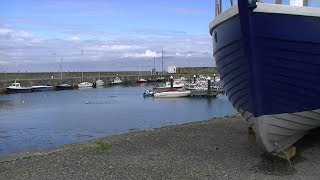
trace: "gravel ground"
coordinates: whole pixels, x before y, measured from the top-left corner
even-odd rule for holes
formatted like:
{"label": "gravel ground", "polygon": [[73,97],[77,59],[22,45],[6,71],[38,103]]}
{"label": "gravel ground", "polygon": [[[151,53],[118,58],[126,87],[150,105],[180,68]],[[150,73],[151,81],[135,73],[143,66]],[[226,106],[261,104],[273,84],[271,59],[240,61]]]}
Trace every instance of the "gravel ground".
{"label": "gravel ground", "polygon": [[[170,126],[142,132],[131,132],[126,134],[102,138],[97,140],[79,144],[66,145],[57,149],[46,150],[22,153],[0,158],[0,179],[125,179],[247,179],[320,179],[320,136],[315,134],[307,136],[297,143],[298,155],[292,159],[290,168],[286,160],[266,155],[253,143],[248,143],[246,134],[247,124],[240,116],[214,119],[175,126]],[[106,150],[99,150],[100,144],[107,143]]]}

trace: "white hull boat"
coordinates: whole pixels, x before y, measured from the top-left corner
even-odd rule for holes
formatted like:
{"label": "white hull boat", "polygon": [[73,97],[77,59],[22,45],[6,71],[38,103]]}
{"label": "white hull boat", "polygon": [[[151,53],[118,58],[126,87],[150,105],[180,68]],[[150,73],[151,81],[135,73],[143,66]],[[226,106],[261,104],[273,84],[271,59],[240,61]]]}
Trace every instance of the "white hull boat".
{"label": "white hull boat", "polygon": [[185,91],[173,90],[169,90],[171,91],[158,92],[154,93],[154,97],[163,98],[168,98],[183,97],[189,96],[191,93],[191,91]]}
{"label": "white hull boat", "polygon": [[122,84],[123,81],[118,77],[117,77],[110,83],[114,85],[118,84]]}
{"label": "white hull boat", "polygon": [[96,81],[96,86],[103,86],[104,84],[104,82],[100,79]]}
{"label": "white hull boat", "polygon": [[85,82],[83,82],[77,85],[79,86],[77,87],[82,88],[92,88],[93,87],[93,83]]}

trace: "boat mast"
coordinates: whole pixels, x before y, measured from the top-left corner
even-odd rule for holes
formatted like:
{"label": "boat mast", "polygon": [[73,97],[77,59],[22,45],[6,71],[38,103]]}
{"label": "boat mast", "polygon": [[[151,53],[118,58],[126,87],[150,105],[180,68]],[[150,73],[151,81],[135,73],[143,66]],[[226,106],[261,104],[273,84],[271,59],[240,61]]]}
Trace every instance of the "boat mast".
{"label": "boat mast", "polygon": [[60,77],[62,83],[62,78],[63,64],[63,58],[61,59],[60,68]]}
{"label": "boat mast", "polygon": [[[82,75],[81,78],[81,82],[83,82],[83,67],[81,70]],[[81,50],[81,55],[83,60],[83,50]]]}
{"label": "boat mast", "polygon": [[164,74],[163,67],[163,48],[162,51],[162,74]]}

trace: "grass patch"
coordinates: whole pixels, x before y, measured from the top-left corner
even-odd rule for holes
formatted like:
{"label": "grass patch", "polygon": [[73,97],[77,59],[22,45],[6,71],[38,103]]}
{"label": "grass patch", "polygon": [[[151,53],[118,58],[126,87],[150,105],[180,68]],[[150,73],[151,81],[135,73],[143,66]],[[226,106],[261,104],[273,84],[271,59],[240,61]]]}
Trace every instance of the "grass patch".
{"label": "grass patch", "polygon": [[108,144],[104,142],[100,141],[96,143],[98,144],[97,145],[95,149],[99,151],[107,151],[111,149],[111,146]]}

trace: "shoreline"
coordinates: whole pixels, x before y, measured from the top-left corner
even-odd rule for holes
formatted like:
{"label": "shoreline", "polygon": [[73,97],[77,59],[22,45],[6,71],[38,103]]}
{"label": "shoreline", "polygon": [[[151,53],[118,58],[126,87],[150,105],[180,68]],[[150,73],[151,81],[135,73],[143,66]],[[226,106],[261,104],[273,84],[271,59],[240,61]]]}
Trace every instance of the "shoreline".
{"label": "shoreline", "polygon": [[247,123],[240,115],[221,118],[215,118],[208,120],[188,123],[180,125],[173,125],[142,131],[134,131],[119,135],[109,136],[81,143],[68,144],[52,149],[28,151],[0,157],[0,177],[7,179],[90,179],[202,179],[255,179],[260,178],[264,179],[277,178],[289,179],[296,178],[311,178],[320,177],[320,138],[307,136],[297,143],[297,155],[291,161],[293,167],[289,168],[288,161],[266,155],[261,151],[255,143],[249,143],[247,139]]}

